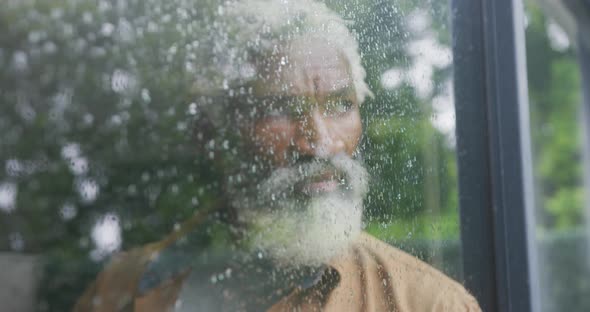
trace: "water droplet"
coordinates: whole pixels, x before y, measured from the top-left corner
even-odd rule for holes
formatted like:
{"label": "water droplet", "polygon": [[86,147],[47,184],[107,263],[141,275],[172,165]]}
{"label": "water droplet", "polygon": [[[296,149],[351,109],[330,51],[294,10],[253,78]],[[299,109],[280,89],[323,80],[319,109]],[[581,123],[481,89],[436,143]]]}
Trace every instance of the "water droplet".
{"label": "water droplet", "polygon": [[13,55],[12,63],[16,71],[23,71],[27,69],[28,67],[28,58],[26,53],[22,51],[16,51]]}
{"label": "water droplet", "polygon": [[129,72],[119,69],[118,69],[113,72],[111,79],[111,87],[113,91],[118,93],[122,93],[129,90],[135,83],[135,78]]}
{"label": "water droplet", "polygon": [[101,27],[100,33],[104,36],[107,37],[111,36],[115,29],[115,27],[113,24],[109,23],[104,23]]}
{"label": "water droplet", "polygon": [[77,207],[70,203],[66,203],[61,207],[59,212],[62,219],[66,221],[68,221],[76,217],[77,213]]}
{"label": "water droplet", "polygon": [[190,105],[189,103],[189,107],[188,110],[189,114],[194,115],[198,114],[197,113],[197,104],[195,103],[191,103]]}
{"label": "water droplet", "polygon": [[149,90],[145,88],[144,87],[141,91],[141,97],[143,101],[147,103],[151,102],[151,98]]}
{"label": "water droplet", "polygon": [[7,212],[13,212],[16,208],[16,202],[18,190],[16,183],[2,183],[0,186],[0,210]]}

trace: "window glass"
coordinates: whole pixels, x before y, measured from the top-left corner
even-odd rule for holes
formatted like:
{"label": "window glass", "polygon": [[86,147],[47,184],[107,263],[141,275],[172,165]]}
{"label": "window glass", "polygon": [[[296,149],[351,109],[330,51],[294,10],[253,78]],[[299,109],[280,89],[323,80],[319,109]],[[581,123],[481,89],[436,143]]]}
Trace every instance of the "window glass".
{"label": "window glass", "polygon": [[438,306],[477,309],[477,303],[460,285],[462,276],[457,193],[449,1],[364,1],[258,0],[228,1],[198,0],[103,0],[27,1],[7,0],[0,12],[0,265],[0,301],[9,303],[10,311],[249,311],[298,309],[361,310],[370,306],[377,310],[431,310]]}
{"label": "window glass", "polygon": [[590,303],[586,295],[590,289],[588,278],[590,271],[588,264],[587,197],[585,171],[588,165],[584,145],[584,131],[589,130],[585,126],[580,67],[577,52],[577,42],[574,34],[575,30],[575,19],[559,19],[560,15],[568,11],[554,9],[550,11],[540,5],[538,1],[527,1],[526,6],[526,35],[531,126],[534,167],[536,204],[536,242],[538,246],[541,299],[542,311],[584,311],[590,309]]}

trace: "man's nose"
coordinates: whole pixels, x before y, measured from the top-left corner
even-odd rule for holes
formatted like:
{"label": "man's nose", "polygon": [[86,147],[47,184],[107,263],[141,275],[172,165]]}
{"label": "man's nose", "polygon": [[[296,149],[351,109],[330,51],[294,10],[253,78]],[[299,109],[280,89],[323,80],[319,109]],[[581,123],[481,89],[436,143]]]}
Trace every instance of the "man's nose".
{"label": "man's nose", "polygon": [[296,137],[294,143],[296,152],[301,155],[311,156],[323,158],[328,158],[345,151],[345,145],[338,134],[332,126],[327,117],[322,114],[318,108],[312,110],[308,113],[301,117],[298,121]]}

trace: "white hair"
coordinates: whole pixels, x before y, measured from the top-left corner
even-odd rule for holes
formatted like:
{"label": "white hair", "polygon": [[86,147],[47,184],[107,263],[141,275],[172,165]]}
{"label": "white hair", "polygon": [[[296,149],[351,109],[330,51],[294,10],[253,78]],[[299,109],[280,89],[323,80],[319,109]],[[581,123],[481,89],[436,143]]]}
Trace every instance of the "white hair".
{"label": "white hair", "polygon": [[335,47],[345,58],[349,65],[358,103],[362,103],[367,96],[373,96],[365,80],[366,72],[362,65],[356,38],[347,27],[348,23],[324,4],[319,2],[308,0],[240,0],[225,3],[217,9],[217,19],[210,33],[209,44],[211,48],[210,55],[214,61],[210,65],[210,71],[198,79],[195,85],[196,91],[210,90],[225,90],[241,86],[255,78],[255,67],[252,63],[252,58],[258,54],[262,54],[278,49],[289,41],[302,36],[310,36],[324,40]]}

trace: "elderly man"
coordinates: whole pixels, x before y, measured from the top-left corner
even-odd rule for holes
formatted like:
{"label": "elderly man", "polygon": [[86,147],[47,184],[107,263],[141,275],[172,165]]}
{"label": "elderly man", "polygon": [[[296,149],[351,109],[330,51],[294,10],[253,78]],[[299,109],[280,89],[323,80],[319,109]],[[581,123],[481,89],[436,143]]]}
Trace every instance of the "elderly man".
{"label": "elderly man", "polygon": [[[223,165],[228,206],[219,208],[233,217],[228,220],[234,230],[234,243],[218,252],[186,252],[178,243],[202,221],[205,212],[198,214],[163,240],[117,256],[78,301],[74,311],[317,311],[479,311],[478,303],[460,285],[421,261],[362,232],[362,202],[367,186],[367,174],[357,157],[362,128],[359,107],[370,92],[366,84],[356,41],[341,18],[322,5],[314,2],[248,1],[228,4],[219,8],[218,29],[228,36],[216,39],[218,57],[194,85],[200,117],[197,123],[199,150]],[[206,125],[211,131],[199,132]]]}

